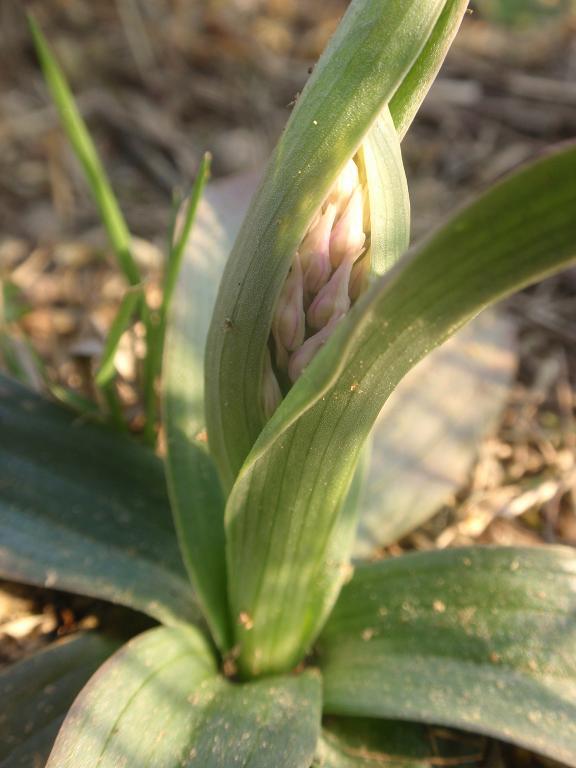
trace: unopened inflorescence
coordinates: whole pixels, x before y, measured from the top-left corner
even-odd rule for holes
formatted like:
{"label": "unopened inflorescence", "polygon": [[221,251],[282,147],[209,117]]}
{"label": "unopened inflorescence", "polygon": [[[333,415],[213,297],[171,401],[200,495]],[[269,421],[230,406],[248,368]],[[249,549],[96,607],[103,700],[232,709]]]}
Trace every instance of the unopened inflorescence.
{"label": "unopened inflorescence", "polygon": [[285,281],[274,312],[263,378],[263,403],[265,415],[269,418],[282,400],[283,391],[295,382],[320,348],[329,338],[337,324],[346,314],[365,286],[370,266],[369,246],[370,242],[370,217],[366,186],[363,176],[361,163],[358,157],[348,161],[311,224],[295,254],[289,273]]}

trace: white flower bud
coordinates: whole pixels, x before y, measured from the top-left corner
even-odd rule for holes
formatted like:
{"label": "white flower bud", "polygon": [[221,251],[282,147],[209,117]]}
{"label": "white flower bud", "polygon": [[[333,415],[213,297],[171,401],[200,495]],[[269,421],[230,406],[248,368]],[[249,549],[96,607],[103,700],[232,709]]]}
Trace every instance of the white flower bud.
{"label": "white flower bud", "polygon": [[352,258],[356,259],[361,253],[366,239],[364,231],[364,220],[363,190],[360,186],[356,188],[344,212],[333,228],[330,240],[330,259],[333,267],[337,268],[345,259]]}
{"label": "white flower bud", "polygon": [[299,249],[302,262],[302,267],[304,274],[304,287],[307,292],[314,294],[328,281],[332,270],[329,251],[330,237],[337,210],[333,204],[328,204],[315,225],[310,228]]}

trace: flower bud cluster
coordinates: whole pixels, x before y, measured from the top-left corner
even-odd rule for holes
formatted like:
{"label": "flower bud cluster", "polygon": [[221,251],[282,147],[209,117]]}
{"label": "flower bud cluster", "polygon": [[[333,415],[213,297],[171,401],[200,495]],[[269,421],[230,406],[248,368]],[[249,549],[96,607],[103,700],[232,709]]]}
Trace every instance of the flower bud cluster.
{"label": "flower bud cluster", "polygon": [[319,350],[327,341],[336,326],[365,287],[370,267],[369,246],[369,211],[366,186],[362,180],[358,162],[351,158],[344,168],[311,224],[296,253],[276,306],[273,318],[269,347],[270,354],[266,356],[263,384],[264,409],[266,417],[270,417],[282,399],[282,389],[294,383]]}

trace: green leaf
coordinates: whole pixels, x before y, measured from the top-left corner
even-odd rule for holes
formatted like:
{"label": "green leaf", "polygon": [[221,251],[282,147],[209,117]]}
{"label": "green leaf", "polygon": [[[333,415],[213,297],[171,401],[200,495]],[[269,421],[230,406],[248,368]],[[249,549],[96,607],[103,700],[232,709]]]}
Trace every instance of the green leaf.
{"label": "green leaf", "polygon": [[232,765],[250,768],[310,768],[320,732],[321,706],[321,679],[315,670],[309,670],[297,677],[273,677],[257,682],[240,685],[219,682],[217,690],[206,695],[205,711],[198,724],[195,760],[189,764],[203,768],[228,768]]}
{"label": "green leaf", "polygon": [[108,334],[104,348],[99,368],[96,374],[95,381],[99,387],[104,387],[110,384],[115,375],[114,359],[122,336],[126,330],[137,307],[142,298],[142,290],[140,286],[134,286],[126,291]]}
{"label": "green leaf", "polygon": [[469,4],[469,0],[448,0],[424,48],[391,99],[389,107],[400,138],[404,137],[437,75],[460,26]]}
{"label": "green leaf", "polygon": [[61,730],[48,763],[48,768],[115,768],[120,765],[133,766],[224,768],[233,765],[249,768],[309,768],[319,733],[321,701],[319,675],[313,671],[293,678],[278,678],[245,685],[233,685],[218,675],[214,656],[205,639],[192,628],[169,629],[157,628],[135,638],[109,660],[92,679],[75,702]]}
{"label": "green leaf", "polygon": [[[252,674],[284,670],[296,662],[305,645],[300,645],[297,652],[289,653],[290,644],[301,643],[302,614],[295,617],[292,626],[285,628],[281,645],[276,639],[275,620],[282,611],[283,599],[275,582],[270,593],[258,593],[262,585],[257,581],[262,571],[237,558],[238,546],[243,547],[247,541],[261,549],[258,553],[259,561],[274,572],[277,560],[286,556],[286,543],[290,544],[294,508],[289,481],[285,479],[291,468],[282,466],[279,470],[287,494],[283,508],[278,507],[283,532],[277,541],[268,542],[267,533],[270,522],[265,508],[251,508],[245,518],[239,521],[236,516],[237,498],[230,499],[226,518],[229,572],[229,586],[233,615],[237,617],[243,613],[253,616],[250,608],[246,608],[246,586],[261,601],[257,632],[243,630],[242,623],[238,622],[238,636],[242,637],[243,651],[241,660],[244,665],[246,656],[251,658],[244,670]],[[375,270],[383,272],[398,260],[409,243],[410,213],[407,185],[397,134],[389,112],[386,108],[377,118],[365,141],[363,149],[370,185],[370,202],[375,212],[372,230],[371,255]],[[347,489],[338,527],[331,530],[328,538],[312,541],[302,565],[302,573],[309,577],[318,598],[313,612],[304,618],[306,642],[320,629],[335,598],[340,582],[334,579],[331,585],[322,574],[314,574],[318,559],[308,553],[325,545],[324,557],[341,569],[340,577],[345,577],[346,561],[355,532],[359,501],[362,497],[363,479],[361,469],[354,488]],[[286,573],[278,572],[283,588],[287,588]],[[265,650],[260,644],[262,637],[261,627],[267,644]],[[241,550],[241,559],[247,552]]]}
{"label": "green leaf", "polygon": [[167,334],[164,364],[163,400],[167,447],[167,478],[173,514],[178,531],[183,558],[220,648],[230,646],[230,634],[227,597],[224,533],[224,498],[216,469],[206,449],[206,428],[204,414],[204,352],[210,319],[220,279],[227,257],[249,201],[246,191],[256,188],[253,174],[211,183],[199,204],[196,217],[178,281]]}
{"label": "green leaf", "polygon": [[187,244],[196,215],[197,208],[209,175],[211,158],[207,152],[203,158],[189,198],[183,210],[181,226],[182,231],[176,239],[174,237],[178,214],[174,210],[174,221],[170,228],[169,241],[169,255],[163,284],[161,310],[152,317],[147,336],[147,369],[144,384],[144,399],[148,428],[148,437],[151,444],[155,443],[156,402],[157,398],[157,380],[161,373],[166,334],[167,320]]}
{"label": "green leaf", "polygon": [[355,151],[422,51],[445,5],[445,0],[357,0],[350,7],[299,98],[238,237],[226,267],[212,321],[206,353],[206,377],[209,384],[206,394],[209,443],[225,485],[230,486],[265,422],[260,395],[262,371],[273,310],[292,259],[306,229],[343,166]]}
{"label": "green leaf", "polygon": [[430,768],[435,765],[478,766],[487,764],[485,759],[491,748],[485,738],[420,724],[376,719],[348,718],[332,718],[325,720],[319,747],[317,767],[328,768],[375,768],[386,765],[396,768]]}
{"label": "green leaf", "polygon": [[211,157],[209,153],[205,153],[202,160],[189,198],[184,208],[181,229],[175,242],[171,243],[170,253],[163,287],[162,306],[162,316],[166,316],[170,308],[174,292],[180,273],[184,257],[200,201],[204,192],[205,187],[210,175]]}
{"label": "green leaf", "polygon": [[571,765],[576,765],[576,560],[574,551],[561,547],[532,549],[466,549],[414,554],[358,568],[351,583],[345,587],[319,641],[318,656],[323,674],[325,711],[333,714],[407,719],[456,726],[510,741]]}
{"label": "green leaf", "polygon": [[73,700],[92,674],[116,648],[118,644],[110,639],[95,633],[85,633],[64,639],[0,672],[0,768],[39,768],[45,764],[58,731]]}
{"label": "green leaf", "polygon": [[5,578],[97,597],[142,611],[163,622],[172,623],[197,617],[190,584],[182,567],[169,509],[161,463],[151,452],[105,428],[82,423],[73,413],[34,394],[6,378],[0,377],[0,525],[3,533],[0,549],[0,575]]}
{"label": "green leaf", "polygon": [[466,483],[482,438],[494,429],[508,396],[516,365],[514,324],[505,315],[488,310],[416,366],[401,382],[380,413],[371,436],[371,456],[362,497],[361,513],[353,557],[372,560],[386,546],[395,542],[430,518]]}
{"label": "green leaf", "polygon": [[378,117],[365,138],[362,147],[368,183],[369,203],[371,213],[370,254],[372,273],[379,275],[384,274],[403,254],[408,247],[410,238],[410,204],[407,181],[404,169],[398,136],[390,113],[387,106]]}
{"label": "green leaf", "polygon": [[131,284],[135,285],[141,282],[139,271],[131,252],[129,231],[95,147],[64,76],[39,27],[31,15],[28,15],[29,24],[37,55],[53,100],[58,110],[63,127],[84,172],[121,269]]}
{"label": "green leaf", "polygon": [[0,278],[0,330],[3,330],[4,326],[17,321],[23,317],[29,311],[29,307],[24,298],[18,286],[12,282],[6,279]]}
{"label": "green leaf", "polygon": [[576,149],[571,147],[550,155],[500,183],[398,263],[359,300],[297,382],[260,435],[230,495],[227,510],[231,608],[237,616],[241,611],[251,616],[254,628],[248,633],[240,626],[237,635],[242,650],[241,663],[250,670],[278,669],[296,662],[309,646],[348,569],[348,552],[333,557],[332,543],[338,536],[339,514],[364,443],[382,407],[397,384],[417,362],[490,303],[573,262],[576,257]]}

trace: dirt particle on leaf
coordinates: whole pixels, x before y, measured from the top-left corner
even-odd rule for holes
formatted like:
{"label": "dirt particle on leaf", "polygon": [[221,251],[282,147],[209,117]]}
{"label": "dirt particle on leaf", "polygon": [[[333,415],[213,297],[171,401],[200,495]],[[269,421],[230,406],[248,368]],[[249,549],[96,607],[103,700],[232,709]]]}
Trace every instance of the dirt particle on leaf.
{"label": "dirt particle on leaf", "polygon": [[446,606],[444,602],[440,600],[435,600],[433,603],[433,608],[435,612],[440,613],[444,613],[446,610]]}
{"label": "dirt particle on leaf", "polygon": [[254,625],[254,622],[252,618],[249,613],[245,611],[241,611],[238,617],[238,621],[241,626],[248,631],[252,629]]}

